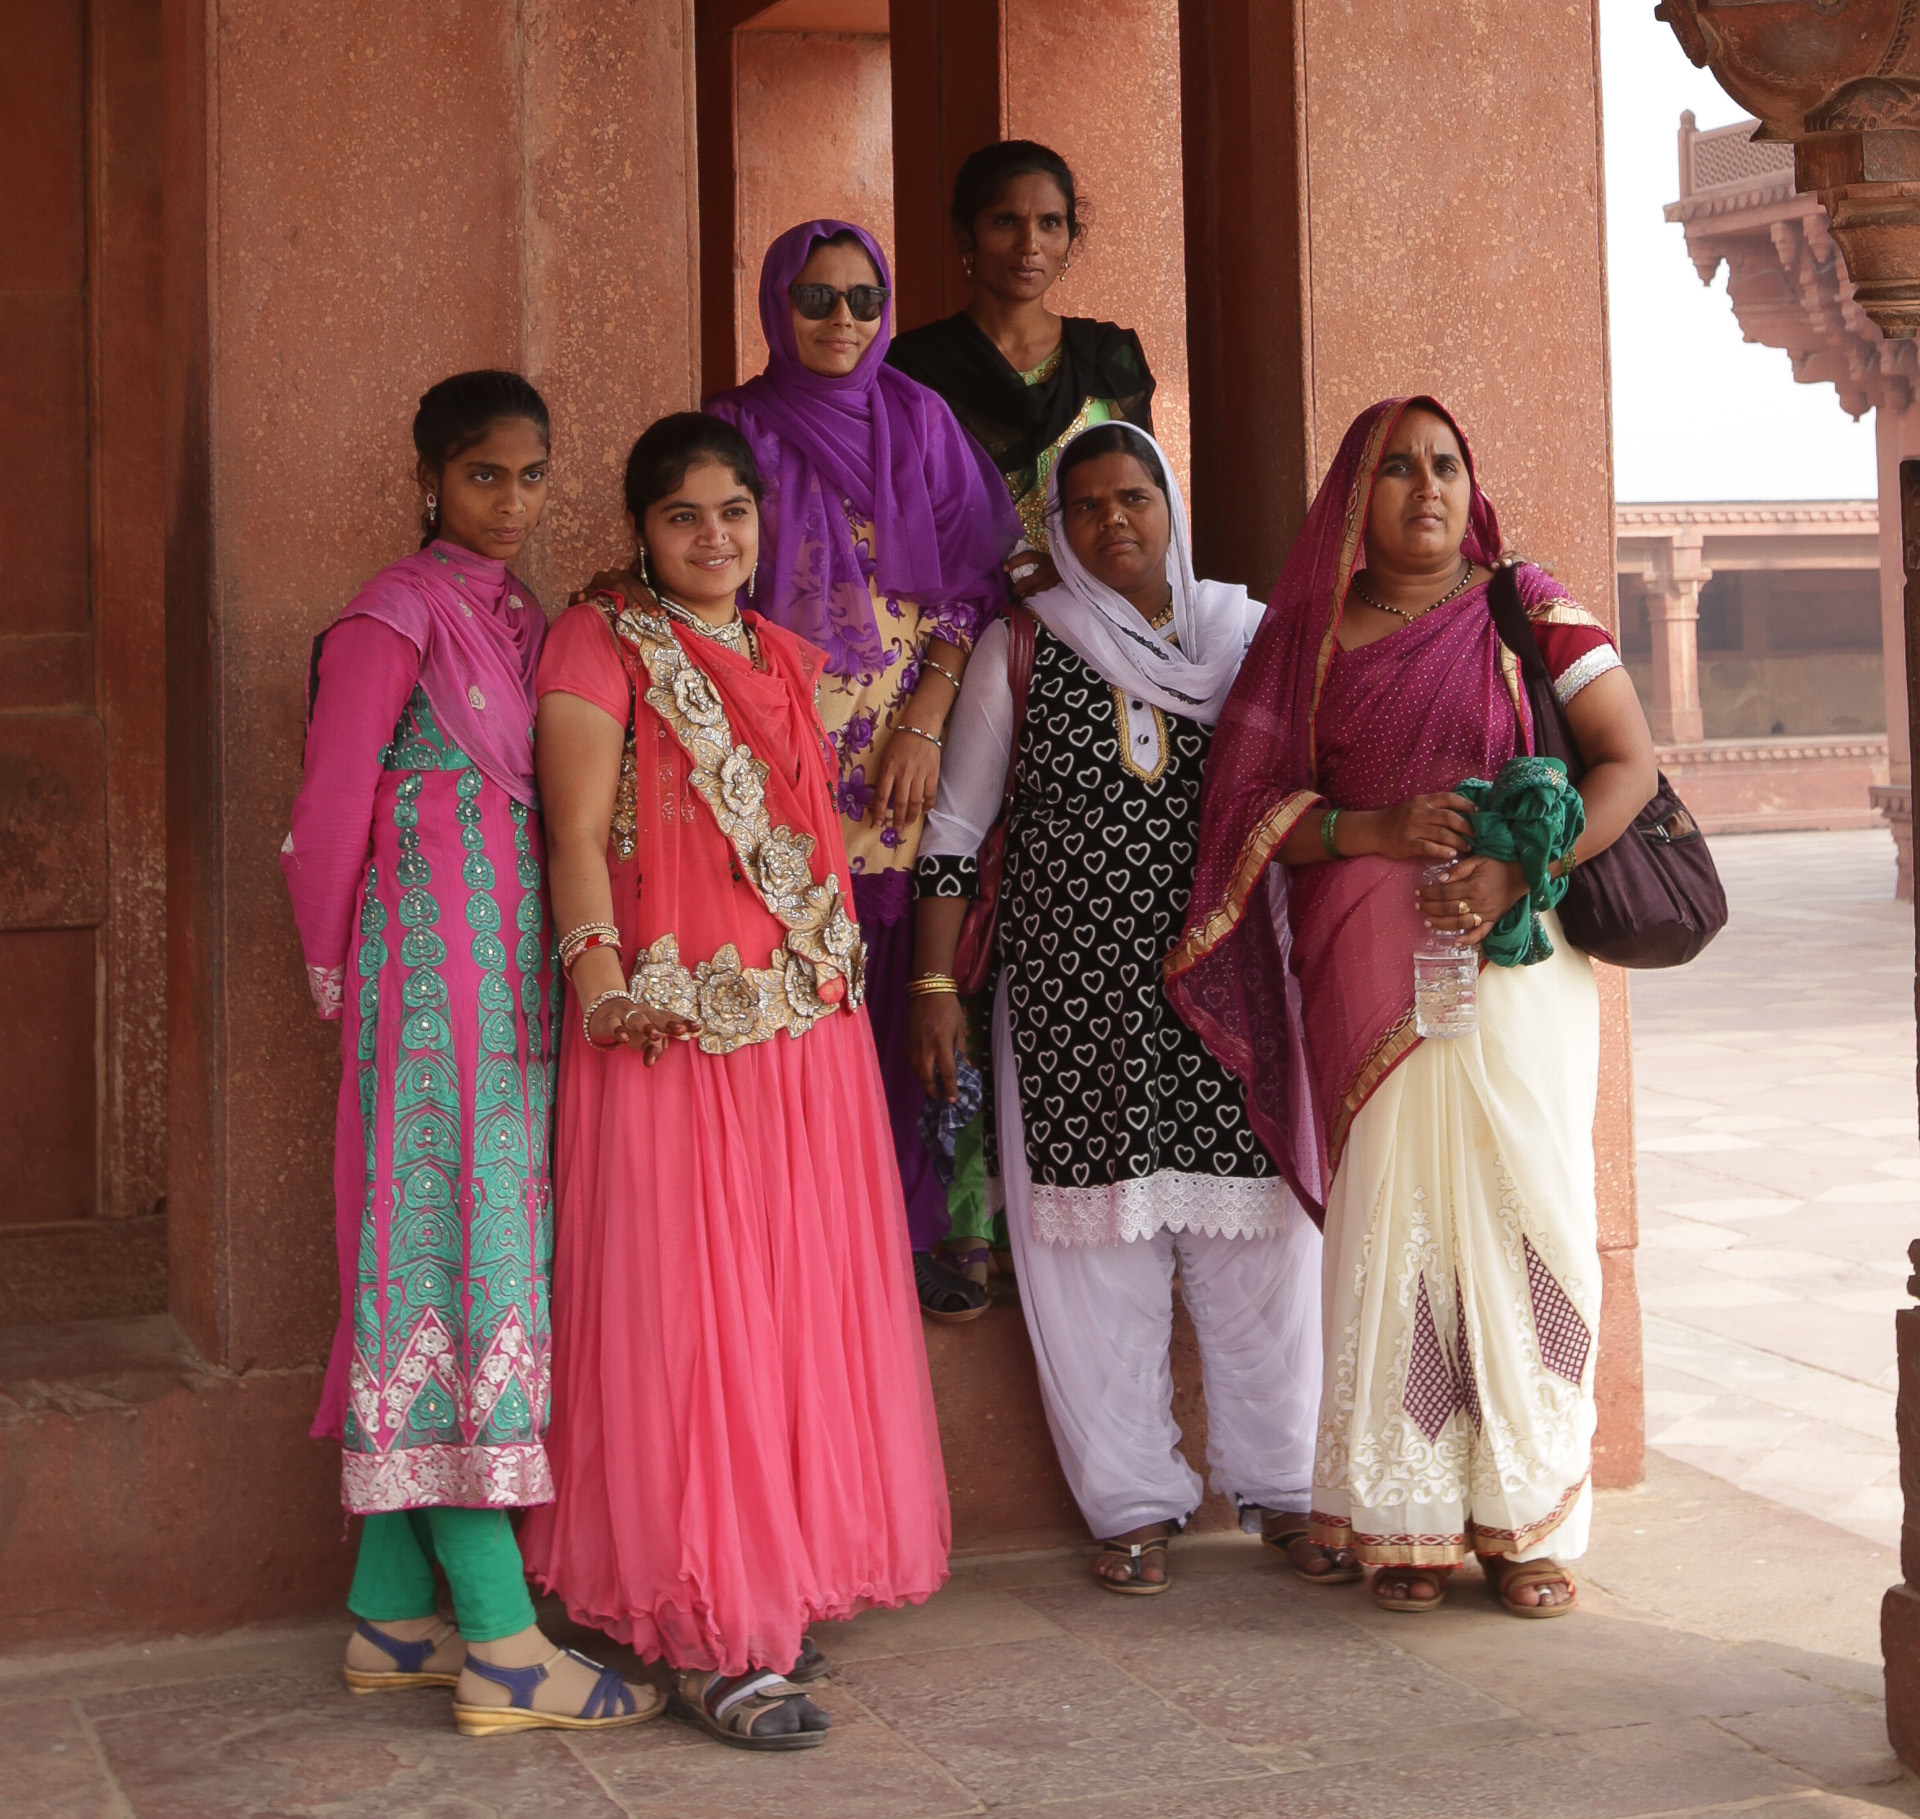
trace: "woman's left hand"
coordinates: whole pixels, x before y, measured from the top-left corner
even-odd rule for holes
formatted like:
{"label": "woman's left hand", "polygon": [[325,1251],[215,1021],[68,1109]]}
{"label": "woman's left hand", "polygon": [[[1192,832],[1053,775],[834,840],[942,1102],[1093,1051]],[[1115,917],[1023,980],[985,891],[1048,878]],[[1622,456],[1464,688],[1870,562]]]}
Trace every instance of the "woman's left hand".
{"label": "woman's left hand", "polygon": [[1471,853],[1454,863],[1445,882],[1420,887],[1418,902],[1423,919],[1430,927],[1453,933],[1463,944],[1478,945],[1507,911],[1528,892],[1521,865]]}
{"label": "woman's left hand", "polygon": [[910,729],[910,724],[895,725],[881,757],[868,819],[873,825],[906,826],[931,809],[937,792],[941,751],[932,739]]}
{"label": "woman's left hand", "polygon": [[1010,590],[1016,600],[1025,600],[1035,594],[1060,585],[1061,576],[1050,554],[1031,548],[1016,551],[1004,564]]}

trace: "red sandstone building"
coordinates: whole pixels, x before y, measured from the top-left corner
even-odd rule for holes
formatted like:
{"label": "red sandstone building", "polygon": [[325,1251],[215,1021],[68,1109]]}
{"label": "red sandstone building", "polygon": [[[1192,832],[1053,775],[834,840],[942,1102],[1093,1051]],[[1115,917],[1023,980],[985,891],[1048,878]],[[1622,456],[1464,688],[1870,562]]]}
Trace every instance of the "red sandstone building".
{"label": "red sandstone building", "polygon": [[[1745,339],[1786,351],[1797,382],[1834,385],[1841,406],[1856,417],[1874,410],[1879,474],[1878,508],[1835,504],[1620,508],[1621,624],[1630,665],[1640,624],[1648,627],[1648,702],[1656,739],[1685,745],[1663,761],[1711,828],[1858,825],[1867,797],[1889,818],[1899,850],[1899,895],[1913,896],[1911,777],[1906,680],[1900,463],[1920,453],[1915,342],[1884,333],[1862,304],[1820,194],[1796,190],[1794,143],[1760,136],[1753,118],[1701,133],[1687,112],[1679,129],[1679,196],[1665,214],[1684,228],[1687,252],[1704,283],[1727,266],[1729,299]],[[1783,589],[1780,570],[1797,576]]]}
{"label": "red sandstone building", "polygon": [[[329,1169],[337,1032],[312,1022],[275,856],[297,779],[305,650],[361,578],[410,545],[407,418],[426,382],[486,362],[525,368],[556,407],[555,490],[531,578],[551,601],[622,548],[617,466],[638,427],[755,364],[745,299],[770,232],[816,211],[865,217],[895,248],[903,327],[957,306],[945,197],[959,157],[998,134],[1043,137],[1072,160],[1096,206],[1063,306],[1137,325],[1162,381],[1161,417],[1190,464],[1201,569],[1266,588],[1349,418],[1381,394],[1431,389],[1459,410],[1513,539],[1601,612],[1615,592],[1594,9],[1513,0],[1425,8],[1341,0],[927,0],[733,0],[52,0],[13,10],[0,85],[10,224],[0,243],[0,367],[13,408],[12,561],[0,631],[0,1131],[0,1642],[213,1626],[333,1604],[346,1578],[335,1452],[304,1437],[335,1309]],[[930,1335],[963,1550],[1068,1539],[1076,1527],[1040,1420],[1017,1312]],[[1639,1343],[1625,986],[1611,975],[1598,1147],[1605,1298],[1598,1480],[1639,1474]]]}

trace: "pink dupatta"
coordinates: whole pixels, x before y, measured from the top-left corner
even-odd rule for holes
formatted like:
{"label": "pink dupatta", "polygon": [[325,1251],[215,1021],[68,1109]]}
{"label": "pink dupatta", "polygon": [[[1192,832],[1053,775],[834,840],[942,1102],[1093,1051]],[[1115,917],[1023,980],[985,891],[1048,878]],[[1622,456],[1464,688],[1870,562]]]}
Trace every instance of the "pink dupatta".
{"label": "pink dupatta", "polygon": [[[1167,993],[1178,1011],[1246,1086],[1251,1121],[1299,1195],[1318,1217],[1353,1119],[1380,1082],[1414,1048],[1412,955],[1418,937],[1417,864],[1367,858],[1292,868],[1272,862],[1299,818],[1320,803],[1370,809],[1486,775],[1532,741],[1515,663],[1498,640],[1481,586],[1371,645],[1344,652],[1334,638],[1352,576],[1364,563],[1364,531],[1380,454],[1405,408],[1417,404],[1455,422],[1431,397],[1382,400],[1354,421],[1312,506],[1223,712],[1208,762],[1196,881],[1183,935],[1166,962]],[[1495,510],[1475,481],[1463,554],[1482,566],[1498,562],[1503,548]],[[1564,591],[1536,569],[1522,579],[1527,603]]]}

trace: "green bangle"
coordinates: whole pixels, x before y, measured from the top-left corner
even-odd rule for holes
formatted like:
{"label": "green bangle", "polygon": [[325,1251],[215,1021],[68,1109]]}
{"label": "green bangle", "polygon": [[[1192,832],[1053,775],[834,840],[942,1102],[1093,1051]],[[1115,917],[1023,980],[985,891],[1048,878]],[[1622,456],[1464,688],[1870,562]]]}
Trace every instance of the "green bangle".
{"label": "green bangle", "polygon": [[1322,844],[1328,858],[1334,860],[1338,860],[1344,857],[1335,841],[1335,826],[1339,817],[1343,811],[1338,807],[1330,807],[1320,823],[1319,831]]}

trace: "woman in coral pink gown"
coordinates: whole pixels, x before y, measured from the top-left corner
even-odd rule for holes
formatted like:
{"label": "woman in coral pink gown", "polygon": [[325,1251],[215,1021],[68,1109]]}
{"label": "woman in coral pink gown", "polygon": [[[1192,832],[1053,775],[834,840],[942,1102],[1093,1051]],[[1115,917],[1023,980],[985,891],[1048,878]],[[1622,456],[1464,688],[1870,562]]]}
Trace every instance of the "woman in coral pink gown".
{"label": "woman in coral pink gown", "polygon": [[865,953],[848,901],[832,759],[813,700],[824,661],[817,649],[733,603],[756,566],[759,475],[746,442],[719,420],[685,412],[652,426],[630,457],[625,495],[643,550],[618,599],[598,592],[556,622],[539,666],[538,766],[547,819],[555,917],[572,986],[564,1035],[556,1155],[554,1503],[532,1514],[522,1534],[530,1569],[577,1617],[680,1669],[672,1710],[733,1746],[793,1749],[823,1742],[828,1719],[801,1689],[824,1665],[804,1634],[810,1622],[925,1598],[946,1578],[948,1507],[887,1107],[861,1001]]}

